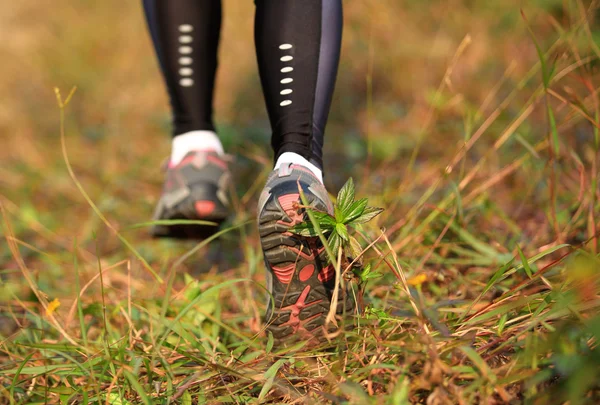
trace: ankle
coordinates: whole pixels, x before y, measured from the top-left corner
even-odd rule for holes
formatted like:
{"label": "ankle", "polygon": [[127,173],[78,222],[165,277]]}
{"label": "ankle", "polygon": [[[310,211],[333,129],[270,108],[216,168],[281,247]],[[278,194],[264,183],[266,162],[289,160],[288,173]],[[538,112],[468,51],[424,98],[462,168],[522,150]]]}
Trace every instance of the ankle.
{"label": "ankle", "polygon": [[274,169],[279,169],[280,166],[285,163],[290,163],[302,166],[311,171],[320,182],[323,183],[323,175],[322,170],[302,156],[296,153],[290,152],[285,152],[280,155],[275,164]]}
{"label": "ankle", "polygon": [[220,155],[224,155],[224,149],[218,137],[215,132],[207,130],[197,130],[175,136],[172,141],[172,148],[170,160],[170,165],[178,165],[189,152],[196,151],[213,151]]}

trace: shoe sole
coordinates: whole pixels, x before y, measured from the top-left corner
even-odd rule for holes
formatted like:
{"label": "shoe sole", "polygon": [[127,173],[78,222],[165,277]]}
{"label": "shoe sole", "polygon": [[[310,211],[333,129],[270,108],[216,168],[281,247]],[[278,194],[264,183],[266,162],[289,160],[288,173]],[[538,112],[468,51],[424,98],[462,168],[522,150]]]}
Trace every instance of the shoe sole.
{"label": "shoe sole", "polygon": [[[215,223],[218,225],[195,225],[191,224],[179,225],[154,225],[151,231],[151,236],[158,239],[163,238],[188,240],[195,239],[200,240],[208,238],[218,232],[220,226],[223,221],[218,222],[216,221],[210,221]],[[172,218],[174,219],[191,220],[188,218]]]}
{"label": "shoe sole", "polygon": [[[297,185],[294,181],[277,186],[278,193],[270,195],[261,213],[259,220],[259,233],[267,267],[271,274],[271,294],[274,301],[269,303],[266,317],[267,329],[277,341],[290,341],[292,337],[303,340],[319,338],[323,335],[325,322],[331,303],[331,295],[335,286],[335,271],[333,265],[328,264],[327,255],[319,237],[301,237],[288,231],[289,227],[304,220],[304,214],[298,210],[299,195]],[[336,307],[337,313],[352,310],[352,301],[341,293]],[[312,206],[319,210],[327,211],[327,207],[306,188],[304,192]]]}
{"label": "shoe sole", "polygon": [[[205,239],[218,232],[221,224],[226,220],[227,216],[226,208],[219,202],[214,201],[213,193],[209,192],[204,188],[195,187],[192,191],[183,187],[184,193],[176,191],[162,197],[154,217],[163,220],[198,220],[214,222],[216,225],[185,224],[175,225],[154,225],[150,232],[152,237],[157,238],[188,239]],[[164,202],[170,199],[177,201],[172,207],[168,208]]]}

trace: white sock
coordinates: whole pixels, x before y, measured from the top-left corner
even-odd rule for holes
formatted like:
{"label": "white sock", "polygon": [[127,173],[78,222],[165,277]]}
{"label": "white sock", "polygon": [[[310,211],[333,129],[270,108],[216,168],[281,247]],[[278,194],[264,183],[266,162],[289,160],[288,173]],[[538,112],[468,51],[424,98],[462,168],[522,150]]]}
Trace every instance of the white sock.
{"label": "white sock", "polygon": [[322,170],[310,162],[302,156],[296,153],[290,152],[284,152],[276,161],[274,169],[278,169],[282,164],[286,163],[290,163],[300,165],[308,169],[318,178],[321,183],[323,183],[323,177]]}
{"label": "white sock", "polygon": [[175,136],[172,141],[172,148],[170,160],[170,164],[175,165],[179,163],[190,151],[214,151],[220,155],[224,155],[224,150],[220,141],[215,132],[207,130],[198,130]]}

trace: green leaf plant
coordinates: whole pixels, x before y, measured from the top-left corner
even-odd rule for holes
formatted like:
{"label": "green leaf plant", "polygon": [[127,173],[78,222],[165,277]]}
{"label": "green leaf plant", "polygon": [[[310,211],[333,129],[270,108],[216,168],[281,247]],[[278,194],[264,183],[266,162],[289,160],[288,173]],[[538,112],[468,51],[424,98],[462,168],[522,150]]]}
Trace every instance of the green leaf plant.
{"label": "green leaf plant", "polygon": [[363,268],[361,257],[363,249],[357,239],[352,235],[352,231],[357,227],[372,220],[383,211],[383,209],[369,206],[367,198],[355,200],[355,185],[351,177],[340,190],[334,205],[334,215],[317,210],[310,206],[306,205],[302,207],[310,211],[309,219],[290,228],[290,232],[306,237],[323,235],[326,239],[328,249],[336,258],[340,249],[342,250],[342,258],[350,262],[355,261],[353,270],[361,283],[365,283],[368,279],[376,277],[376,273],[372,273],[368,265]]}

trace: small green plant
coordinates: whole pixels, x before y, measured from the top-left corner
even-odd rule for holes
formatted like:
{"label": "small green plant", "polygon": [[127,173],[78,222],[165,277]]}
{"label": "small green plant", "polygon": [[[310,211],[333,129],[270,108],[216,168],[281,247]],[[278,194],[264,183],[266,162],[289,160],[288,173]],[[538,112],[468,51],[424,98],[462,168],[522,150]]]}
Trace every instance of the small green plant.
{"label": "small green plant", "polygon": [[323,235],[327,236],[327,244],[331,252],[337,256],[340,247],[344,253],[344,258],[360,259],[361,254],[363,250],[359,242],[351,233],[352,230],[361,225],[370,221],[382,212],[382,208],[368,206],[368,200],[366,197],[355,201],[355,186],[352,178],[349,178],[343,187],[339,191],[334,207],[334,215],[313,209],[310,206],[304,207],[310,210],[314,218],[314,222],[310,220],[300,223],[291,228],[290,231],[302,236],[318,236],[320,231]]}

